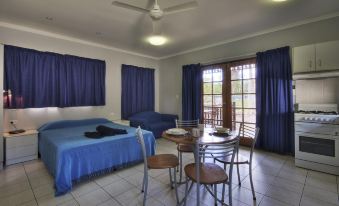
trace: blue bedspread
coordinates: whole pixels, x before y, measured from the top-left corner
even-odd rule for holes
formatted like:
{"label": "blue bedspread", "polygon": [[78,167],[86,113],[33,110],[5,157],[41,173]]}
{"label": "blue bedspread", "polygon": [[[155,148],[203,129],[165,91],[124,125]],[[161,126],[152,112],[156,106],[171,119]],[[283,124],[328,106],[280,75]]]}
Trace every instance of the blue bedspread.
{"label": "blue bedspread", "polygon": [[[56,195],[60,195],[69,192],[72,188],[72,181],[79,180],[92,174],[108,171],[113,168],[118,168],[133,163],[142,161],[141,147],[137,141],[134,128],[113,123],[105,119],[99,119],[77,120],[72,120],[60,121],[46,124],[39,129],[39,151],[42,159],[49,171],[54,176],[54,180],[56,191]],[[103,125],[115,128],[126,129],[128,134],[105,137],[101,139],[91,139],[84,136],[84,132],[90,131],[94,131],[98,125]],[[143,131],[147,152],[149,156],[155,154],[155,139],[152,133],[147,131]]]}

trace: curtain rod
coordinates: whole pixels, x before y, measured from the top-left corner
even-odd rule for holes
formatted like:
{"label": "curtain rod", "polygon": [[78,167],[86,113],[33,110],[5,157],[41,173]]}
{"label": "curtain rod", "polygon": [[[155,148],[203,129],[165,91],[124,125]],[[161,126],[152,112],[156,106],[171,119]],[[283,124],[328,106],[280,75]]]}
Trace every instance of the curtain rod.
{"label": "curtain rod", "polygon": [[256,53],[247,53],[249,54],[237,55],[239,56],[226,57],[213,59],[209,61],[200,63],[203,66],[207,66],[215,64],[223,63],[239,59],[243,59],[255,57],[256,55]]}

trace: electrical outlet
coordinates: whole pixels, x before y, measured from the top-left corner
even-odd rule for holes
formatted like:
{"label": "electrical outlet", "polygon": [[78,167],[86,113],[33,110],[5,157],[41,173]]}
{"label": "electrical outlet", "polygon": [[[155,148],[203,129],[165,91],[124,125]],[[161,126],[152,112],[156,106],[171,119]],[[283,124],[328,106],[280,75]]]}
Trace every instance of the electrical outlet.
{"label": "electrical outlet", "polygon": [[10,123],[16,125],[18,122],[18,120],[11,120]]}

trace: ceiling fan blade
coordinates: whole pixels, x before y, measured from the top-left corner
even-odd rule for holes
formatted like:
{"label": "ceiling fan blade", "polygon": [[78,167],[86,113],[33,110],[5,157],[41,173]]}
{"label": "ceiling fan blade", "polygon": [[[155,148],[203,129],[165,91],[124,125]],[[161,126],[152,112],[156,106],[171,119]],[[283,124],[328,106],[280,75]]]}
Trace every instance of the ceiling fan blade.
{"label": "ceiling fan blade", "polygon": [[117,1],[113,1],[112,4],[113,5],[123,8],[132,10],[137,11],[143,13],[149,13],[149,10],[139,7],[128,4],[121,2]]}
{"label": "ceiling fan blade", "polygon": [[193,2],[189,2],[174,6],[163,9],[163,10],[165,13],[166,14],[170,14],[174,13],[188,10],[197,8],[198,6],[198,5],[197,1],[191,1]]}

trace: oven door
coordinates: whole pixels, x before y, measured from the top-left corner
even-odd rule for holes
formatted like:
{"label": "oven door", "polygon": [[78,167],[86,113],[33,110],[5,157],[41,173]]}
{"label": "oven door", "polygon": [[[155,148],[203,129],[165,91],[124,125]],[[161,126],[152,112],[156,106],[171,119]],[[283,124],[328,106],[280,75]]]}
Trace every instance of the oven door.
{"label": "oven door", "polygon": [[339,166],[339,145],[338,136],[307,133],[297,132],[295,138],[296,138],[295,145],[295,157],[298,159],[326,164],[335,166]]}

